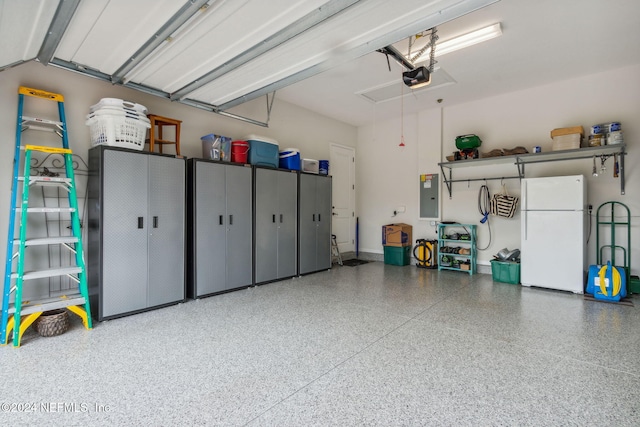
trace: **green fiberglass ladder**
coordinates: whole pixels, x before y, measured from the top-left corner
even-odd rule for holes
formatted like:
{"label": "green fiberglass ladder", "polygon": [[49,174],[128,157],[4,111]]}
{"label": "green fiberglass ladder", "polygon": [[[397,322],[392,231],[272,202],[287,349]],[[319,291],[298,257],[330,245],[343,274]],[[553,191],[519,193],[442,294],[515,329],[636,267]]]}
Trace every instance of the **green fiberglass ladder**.
{"label": "green fiberglass ladder", "polygon": [[[65,308],[79,316],[88,330],[92,328],[88,294],[86,273],[74,174],[72,152],[69,148],[66,121],[64,111],[64,99],[62,95],[21,86],[18,91],[19,97],[11,199],[3,294],[2,299],[2,320],[0,338],[0,344],[7,344],[13,331],[13,345],[17,347],[25,331],[43,312]],[[57,276],[66,276],[78,284],[78,289],[64,294],[31,301],[23,301],[23,284],[29,280],[49,278]],[[25,264],[29,256],[29,248],[44,245],[57,245],[72,252],[72,265],[33,271],[25,271]],[[28,237],[27,228],[30,217],[48,213],[70,215],[71,236],[64,236],[37,238]],[[31,176],[32,152],[54,153],[63,156],[66,177],[46,176]],[[68,195],[68,207],[35,207],[29,205],[30,188],[36,186],[51,186],[62,188]],[[25,95],[58,102],[59,121],[23,116]],[[22,145],[22,132],[28,129],[53,131],[62,138],[62,147]],[[22,178],[19,173],[21,163],[25,166]],[[21,186],[21,204],[17,204]]]}

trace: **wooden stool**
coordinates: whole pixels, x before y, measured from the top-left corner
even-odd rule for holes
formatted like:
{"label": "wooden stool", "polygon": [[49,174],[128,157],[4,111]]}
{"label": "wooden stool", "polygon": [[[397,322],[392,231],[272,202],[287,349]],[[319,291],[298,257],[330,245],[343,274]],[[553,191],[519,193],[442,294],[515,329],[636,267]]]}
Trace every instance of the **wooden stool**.
{"label": "wooden stool", "polygon": [[[149,135],[149,151],[154,153],[154,147],[156,143],[159,147],[159,152],[163,154],[163,145],[175,145],[176,149],[176,155],[180,156],[180,134],[181,120],[173,119],[151,114],[148,115],[151,125]],[[163,139],[163,126],[175,126],[175,141],[171,141]],[[157,127],[157,138],[156,135],[156,125]]]}

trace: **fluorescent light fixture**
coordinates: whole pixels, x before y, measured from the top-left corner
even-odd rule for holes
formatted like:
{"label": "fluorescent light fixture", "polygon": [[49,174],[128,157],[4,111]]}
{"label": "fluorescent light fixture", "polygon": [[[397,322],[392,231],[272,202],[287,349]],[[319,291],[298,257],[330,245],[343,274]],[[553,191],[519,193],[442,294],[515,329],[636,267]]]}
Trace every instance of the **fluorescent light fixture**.
{"label": "fluorescent light fixture", "polygon": [[[490,26],[474,31],[465,34],[436,44],[436,57],[474,45],[497,37],[502,35],[501,26],[500,22]],[[417,62],[423,57],[427,57],[430,53],[430,49],[427,49],[420,57],[415,58],[413,62]]]}

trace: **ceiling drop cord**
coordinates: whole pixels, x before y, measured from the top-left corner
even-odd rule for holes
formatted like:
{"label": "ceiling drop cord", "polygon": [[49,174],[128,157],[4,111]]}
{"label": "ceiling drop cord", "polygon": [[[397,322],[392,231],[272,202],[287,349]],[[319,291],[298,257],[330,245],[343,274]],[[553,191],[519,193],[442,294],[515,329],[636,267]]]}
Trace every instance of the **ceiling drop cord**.
{"label": "ceiling drop cord", "polygon": [[487,245],[483,248],[478,248],[479,252],[487,249],[490,247],[492,240],[492,235],[489,218],[490,210],[490,195],[488,187],[485,185],[481,185],[478,195],[478,208],[479,212],[482,216],[481,223],[486,223],[488,227],[489,235],[489,241]]}

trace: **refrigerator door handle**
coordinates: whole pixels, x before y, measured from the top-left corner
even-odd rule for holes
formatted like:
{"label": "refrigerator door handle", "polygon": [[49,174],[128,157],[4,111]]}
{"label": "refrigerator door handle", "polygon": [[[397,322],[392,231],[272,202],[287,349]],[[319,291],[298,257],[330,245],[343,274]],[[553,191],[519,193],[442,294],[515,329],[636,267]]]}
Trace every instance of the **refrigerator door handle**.
{"label": "refrigerator door handle", "polygon": [[527,240],[528,229],[527,224],[527,216],[528,212],[526,211],[522,211],[522,215],[524,235],[524,240]]}

